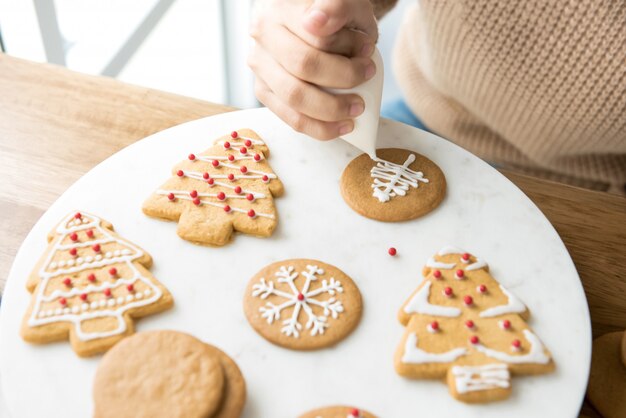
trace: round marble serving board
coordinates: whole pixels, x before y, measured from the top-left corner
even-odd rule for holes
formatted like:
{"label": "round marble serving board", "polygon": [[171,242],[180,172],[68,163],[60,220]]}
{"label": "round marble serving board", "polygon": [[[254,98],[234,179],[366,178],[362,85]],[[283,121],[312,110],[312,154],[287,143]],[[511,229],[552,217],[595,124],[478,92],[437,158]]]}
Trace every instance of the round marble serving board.
{"label": "round marble serving board", "polygon": [[[448,194],[440,207],[423,218],[403,223],[383,223],[364,218],[351,210],[340,197],[339,179],[343,169],[360,152],[343,141],[319,142],[295,133],[265,108],[222,114],[177,126],[153,135],[130,146],[98,165],[73,185],[44,214],[22,244],[9,275],[0,313],[0,374],[7,405],[14,417],[48,416],[53,411],[67,418],[90,416],[92,409],[92,382],[100,357],[79,359],[66,342],[37,346],[25,343],[17,334],[30,297],[25,288],[26,278],[46,247],[46,233],[72,209],[94,213],[111,222],[121,235],[146,249],[155,258],[151,272],[174,294],[175,309],[137,321],[137,330],[170,329],[185,331],[222,348],[237,361],[247,381],[249,395],[244,417],[293,417],[310,409],[331,404],[356,405],[385,417],[415,416],[442,417],[526,417],[531,416],[576,417],[584,395],[590,363],[591,337],[588,309],[578,274],[560,238],[542,213],[520,190],[488,164],[446,140],[403,124],[382,120],[378,147],[392,146],[414,150],[436,162],[447,176]],[[453,400],[443,382],[405,379],[395,374],[392,357],[404,330],[396,318],[397,309],[421,281],[421,270],[427,259],[447,243],[464,249],[487,260],[495,278],[522,299],[532,312],[529,324],[552,352],[557,371],[550,375],[514,377],[512,397],[506,401],[483,405],[467,405]],[[276,200],[280,221],[274,235],[267,240],[238,234],[232,243],[221,248],[201,247],[182,240],[176,234],[176,224],[148,218],[141,213],[142,201],[170,175],[171,167],[192,152],[200,152],[209,147],[215,137],[245,126],[256,130],[271,148],[270,164],[285,184],[286,194]],[[243,292],[250,278],[265,265],[288,258],[314,258],[335,265],[352,277],[360,288],[364,302],[363,319],[353,334],[333,348],[310,352],[296,352],[274,346],[256,334],[247,323],[242,308]],[[391,245],[399,249],[396,258],[386,254]]]}

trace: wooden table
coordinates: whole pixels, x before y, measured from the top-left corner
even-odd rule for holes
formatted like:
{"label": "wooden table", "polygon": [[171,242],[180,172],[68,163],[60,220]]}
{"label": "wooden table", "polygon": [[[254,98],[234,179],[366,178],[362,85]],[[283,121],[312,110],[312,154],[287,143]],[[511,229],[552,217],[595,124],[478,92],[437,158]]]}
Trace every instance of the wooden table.
{"label": "wooden table", "polygon": [[[28,62],[0,54],[0,176],[3,180],[0,186],[0,289],[2,289],[18,247],[38,218],[66,188],[99,162],[128,145],[148,135],[184,122],[233,110],[233,108],[126,84],[107,78],[83,75],[55,66]],[[548,217],[565,243],[576,265],[585,289],[591,313],[594,338],[609,331],[626,330],[626,198],[580,189],[503,171],[505,175],[526,193]],[[586,403],[580,416],[597,417],[597,413]]]}

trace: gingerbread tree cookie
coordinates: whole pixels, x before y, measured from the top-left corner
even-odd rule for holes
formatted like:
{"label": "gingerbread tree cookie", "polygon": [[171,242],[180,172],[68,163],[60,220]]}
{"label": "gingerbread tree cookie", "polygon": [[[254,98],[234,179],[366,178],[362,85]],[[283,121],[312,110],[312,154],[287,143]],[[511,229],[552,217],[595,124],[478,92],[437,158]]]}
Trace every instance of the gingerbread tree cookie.
{"label": "gingerbread tree cookie", "polygon": [[277,212],[272,198],[282,195],[284,190],[282,183],[273,172],[266,160],[270,150],[254,131],[247,129],[242,129],[216,140],[213,146],[201,154],[189,154],[188,159],[175,166],[172,177],[147,199],[143,206],[143,211],[146,215],[167,220],[178,221],[177,233],[182,238],[199,244],[224,245],[231,239],[233,231],[264,237],[270,236],[277,225]]}
{"label": "gingerbread tree cookie", "polygon": [[487,265],[483,260],[455,248],[446,247],[428,261],[423,271],[424,280],[399,311],[399,319],[406,329],[394,359],[397,372],[404,376],[414,378],[446,378],[452,396],[459,400],[472,403],[493,401],[506,398],[510,393],[510,374],[538,374],[552,371],[555,367],[550,354],[526,323],[529,313],[525,305],[491,276]]}
{"label": "gingerbread tree cookie", "polygon": [[93,215],[77,212],[67,216],[48,236],[49,246],[27,281],[27,288],[32,294],[31,303],[22,323],[21,334],[27,342],[44,343],[69,339],[73,349],[79,356],[88,356],[105,351],[125,336],[133,333],[133,319],[162,311],[172,306],[173,300],[169,292],[146,270],[152,263],[151,257],[145,251],[116,234],[111,224]]}

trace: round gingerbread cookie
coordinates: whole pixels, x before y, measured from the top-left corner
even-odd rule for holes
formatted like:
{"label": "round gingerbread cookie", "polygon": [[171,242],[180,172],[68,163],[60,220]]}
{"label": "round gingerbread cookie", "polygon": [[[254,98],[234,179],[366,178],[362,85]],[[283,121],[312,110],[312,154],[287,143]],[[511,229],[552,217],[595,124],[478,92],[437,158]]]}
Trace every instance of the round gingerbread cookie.
{"label": "round gingerbread cookie", "polygon": [[165,410],[168,417],[210,417],[217,412],[222,402],[224,391],[224,374],[219,355],[198,339],[183,333],[172,331],[150,331],[138,333],[121,341],[104,355],[96,373],[93,391],[96,418],[153,417],[162,416]]}
{"label": "round gingerbread cookie", "polygon": [[244,299],[244,311],[249,322],[258,333],[272,343],[286,348],[300,350],[313,350],[333,345],[348,335],[357,325],[360,319],[362,310],[362,300],[359,290],[351,278],[337,268],[317,260],[303,259],[293,259],[274,263],[261,270],[252,278],[247,287]]}
{"label": "round gingerbread cookie", "polygon": [[589,399],[595,408],[606,418],[626,417],[626,368],[621,360],[621,346],[624,332],[613,332],[602,336],[594,340],[592,350],[592,358],[587,393]]}
{"label": "round gingerbread cookie", "polygon": [[342,406],[330,406],[316,409],[308,412],[300,416],[299,418],[376,418],[376,416],[364,410],[352,407]]}
{"label": "round gingerbread cookie", "polygon": [[444,174],[438,166],[427,158],[413,151],[393,148],[377,150],[377,157],[374,161],[366,154],[361,155],[350,162],[342,174],[340,185],[343,198],[353,210],[366,217],[381,221],[389,222],[404,221],[420,217],[434,210],[441,202],[445,196],[446,190],[446,182]]}
{"label": "round gingerbread cookie", "polygon": [[223,369],[225,379],[224,383],[223,398],[222,402],[217,412],[210,417],[214,418],[236,418],[240,416],[244,406],[246,398],[246,385],[242,374],[239,368],[232,358],[216,347],[209,344],[205,344],[213,356],[219,359]]}

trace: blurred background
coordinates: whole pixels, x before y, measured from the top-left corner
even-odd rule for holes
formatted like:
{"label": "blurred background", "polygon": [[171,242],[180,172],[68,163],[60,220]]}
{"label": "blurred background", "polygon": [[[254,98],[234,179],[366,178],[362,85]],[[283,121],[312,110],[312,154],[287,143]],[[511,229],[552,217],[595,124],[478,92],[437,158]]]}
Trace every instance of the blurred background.
{"label": "blurred background", "polygon": [[[0,30],[2,48],[9,55],[36,61],[58,64],[80,72],[110,76],[125,82],[243,108],[259,106],[254,96],[252,74],[245,63],[249,46],[248,27],[254,0],[0,0]],[[397,7],[381,21],[379,47],[385,61],[386,72],[383,102],[399,97],[400,93],[394,81],[391,66],[392,46],[406,6],[414,0],[400,0]]]}

